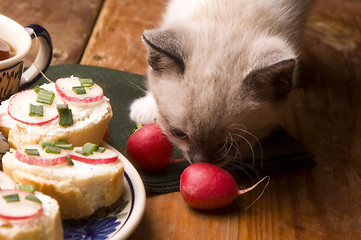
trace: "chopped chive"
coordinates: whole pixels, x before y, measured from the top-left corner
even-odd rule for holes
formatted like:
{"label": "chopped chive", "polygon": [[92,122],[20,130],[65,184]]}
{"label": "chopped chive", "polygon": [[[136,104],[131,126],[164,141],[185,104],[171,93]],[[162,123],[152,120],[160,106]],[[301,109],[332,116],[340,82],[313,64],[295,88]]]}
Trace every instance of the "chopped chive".
{"label": "chopped chive", "polygon": [[56,143],[55,146],[56,147],[64,149],[72,150],[74,149],[74,145],[73,144],[65,143]]}
{"label": "chopped chive", "polygon": [[92,153],[83,151],[84,150],[76,150],[76,153],[78,153],[82,155],[87,156],[92,155]]}
{"label": "chopped chive", "polygon": [[68,108],[68,104],[57,104],[57,110],[67,110]]}
{"label": "chopped chive", "polygon": [[106,150],[106,148],[104,147],[99,147],[97,151],[96,149],[96,152],[104,153]]}
{"label": "chopped chive", "polygon": [[41,148],[46,148],[48,146],[55,146],[55,142],[54,142],[48,141],[50,142],[41,142]]}
{"label": "chopped chive", "polygon": [[36,149],[25,149],[24,152],[29,155],[36,156],[40,156],[40,154],[38,150]]}
{"label": "chopped chive", "polygon": [[28,195],[24,198],[30,201],[32,201],[38,203],[42,203],[41,200],[40,200],[36,197],[33,195]]}
{"label": "chopped chive", "polygon": [[55,94],[49,91],[43,89],[39,89],[37,99],[36,101],[40,103],[44,103],[50,105],[53,103],[55,96]]}
{"label": "chopped chive", "polygon": [[37,85],[32,89],[37,93],[41,90],[45,90],[42,88],[38,85]]}
{"label": "chopped chive", "polygon": [[70,156],[68,156],[70,155],[66,156],[66,162],[69,164],[67,165],[72,165],[70,166],[74,165],[74,164]]}
{"label": "chopped chive", "polygon": [[72,111],[73,110],[69,109],[67,105],[65,107],[64,104],[58,104],[57,107],[59,115],[59,125],[64,126],[71,126],[73,124]]}
{"label": "chopped chive", "polygon": [[57,144],[68,144],[69,142],[65,140],[61,139],[57,141]]}
{"label": "chopped chive", "polygon": [[82,86],[76,86],[72,87],[72,90],[77,94],[86,94],[86,91],[84,87]]}
{"label": "chopped chive", "polygon": [[20,200],[19,196],[16,192],[16,194],[12,194],[3,196],[3,197],[5,200],[5,201],[9,203],[10,202],[19,202]]}
{"label": "chopped chive", "polygon": [[79,80],[81,84],[81,86],[86,87],[90,87],[94,85],[94,83],[92,79],[88,78],[81,78],[83,79],[79,79]]}
{"label": "chopped chive", "polygon": [[18,186],[19,190],[26,191],[32,193],[34,193],[35,190],[33,185],[25,185],[21,184],[19,185]]}
{"label": "chopped chive", "polygon": [[37,105],[29,104],[29,116],[36,116],[43,117],[43,106],[41,105]]}
{"label": "chopped chive", "polygon": [[90,155],[92,155],[94,151],[97,151],[99,147],[99,145],[88,142],[86,143],[85,143],[82,149],[82,151],[89,154]]}
{"label": "chopped chive", "polygon": [[60,154],[61,150],[59,147],[51,146],[46,146],[45,151],[47,153]]}

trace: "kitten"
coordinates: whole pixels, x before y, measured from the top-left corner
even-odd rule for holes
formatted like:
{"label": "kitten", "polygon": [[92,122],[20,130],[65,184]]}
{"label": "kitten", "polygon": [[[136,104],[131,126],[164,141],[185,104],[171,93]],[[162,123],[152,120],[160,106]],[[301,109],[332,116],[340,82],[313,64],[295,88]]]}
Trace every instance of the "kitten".
{"label": "kitten", "polygon": [[222,165],[248,151],[263,137],[267,135],[272,127],[278,122],[288,95],[295,83],[299,47],[307,14],[311,0],[170,0],[161,26],[157,29],[145,31],[142,38],[149,51],[148,60],[150,66],[147,79],[147,95],[132,103],[130,116],[133,121],[143,123],[158,122],[171,141],[179,147],[186,159],[192,163],[205,162]]}

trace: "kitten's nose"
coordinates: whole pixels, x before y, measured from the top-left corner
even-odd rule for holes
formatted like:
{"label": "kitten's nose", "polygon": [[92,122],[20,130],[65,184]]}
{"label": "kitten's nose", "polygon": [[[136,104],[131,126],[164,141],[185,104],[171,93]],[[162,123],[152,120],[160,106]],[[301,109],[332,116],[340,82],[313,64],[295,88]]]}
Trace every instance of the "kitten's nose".
{"label": "kitten's nose", "polygon": [[196,154],[192,154],[190,157],[190,161],[192,164],[195,163],[206,162],[210,162],[208,161],[207,160],[207,156],[206,158],[203,154],[199,153],[194,153]]}

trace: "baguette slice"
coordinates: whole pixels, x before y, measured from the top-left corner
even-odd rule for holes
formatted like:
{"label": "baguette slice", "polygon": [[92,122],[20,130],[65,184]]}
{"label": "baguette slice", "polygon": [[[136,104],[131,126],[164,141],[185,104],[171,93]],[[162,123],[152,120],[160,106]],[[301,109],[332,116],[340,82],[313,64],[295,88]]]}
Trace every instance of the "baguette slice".
{"label": "baguette slice", "polygon": [[60,207],[61,217],[64,219],[76,219],[91,215],[96,210],[102,207],[108,207],[119,199],[123,192],[124,170],[123,164],[119,158],[115,163],[95,165],[83,163],[75,160],[73,166],[66,164],[48,167],[31,165],[20,161],[15,157],[15,150],[11,149],[2,159],[4,172],[6,173],[16,182],[24,184],[32,184],[36,190],[52,197],[57,200]]}
{"label": "baguette slice", "polygon": [[[72,111],[74,124],[71,126],[63,127],[59,125],[59,119],[50,122],[40,126],[34,125],[28,125],[18,121],[9,116],[8,111],[9,103],[11,99],[2,102],[0,106],[0,130],[8,141],[10,146],[15,149],[19,146],[30,144],[38,144],[44,141],[52,141],[65,140],[77,146],[81,146],[88,142],[99,144],[101,144],[109,122],[113,116],[110,100],[104,96],[99,101],[87,103],[72,102],[64,100],[64,101]],[[56,92],[55,85],[54,83],[48,83],[40,86],[40,87],[53,92]],[[75,79],[72,77],[68,79]]]}
{"label": "baguette slice", "polygon": [[42,201],[43,208],[42,212],[34,217],[28,219],[22,220],[9,220],[0,218],[0,240],[59,240],[63,239],[63,230],[60,217],[59,206],[56,200],[39,192],[35,192],[36,197]]}

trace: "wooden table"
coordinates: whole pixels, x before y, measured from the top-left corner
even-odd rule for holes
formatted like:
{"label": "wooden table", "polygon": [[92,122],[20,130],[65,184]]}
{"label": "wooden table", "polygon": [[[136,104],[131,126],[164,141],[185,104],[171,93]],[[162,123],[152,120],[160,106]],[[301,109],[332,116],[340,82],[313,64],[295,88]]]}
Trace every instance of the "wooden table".
{"label": "wooden table", "polygon": [[[291,94],[288,110],[284,114],[283,126],[315,155],[317,166],[312,169],[296,171],[272,177],[270,185],[260,200],[245,212],[244,208],[257,196],[258,192],[250,193],[239,198],[229,206],[220,210],[208,212],[202,212],[191,209],[184,203],[179,193],[147,196],[147,204],[144,218],[130,239],[310,239],[361,239],[361,0],[318,0],[311,13],[305,37],[304,52],[300,87]],[[35,23],[42,25],[50,32],[54,45],[54,58],[51,65],[70,63],[89,64],[142,74],[146,73],[145,49],[140,40],[143,29],[155,28],[166,5],[163,0],[61,0],[1,0],[0,13],[9,16],[24,25]]]}

